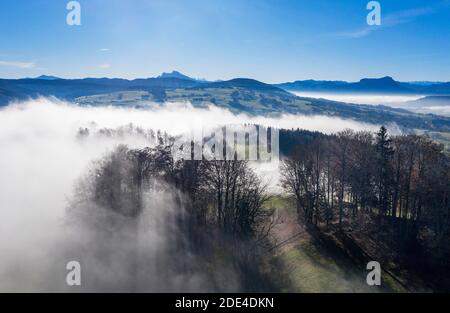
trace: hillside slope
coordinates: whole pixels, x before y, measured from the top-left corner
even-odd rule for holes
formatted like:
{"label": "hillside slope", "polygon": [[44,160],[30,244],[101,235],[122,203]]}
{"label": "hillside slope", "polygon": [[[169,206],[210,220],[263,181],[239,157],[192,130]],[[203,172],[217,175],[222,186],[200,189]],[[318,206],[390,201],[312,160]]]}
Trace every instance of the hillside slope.
{"label": "hillside slope", "polygon": [[[122,79],[92,78],[70,80],[62,79],[52,80],[40,79],[0,80],[0,105],[5,105],[10,101],[42,96],[53,96],[82,105],[108,105],[143,106],[150,105],[155,102],[175,102],[180,101],[189,102],[198,107],[204,107],[211,104],[229,109],[234,112],[256,115],[277,115],[285,113],[296,114],[313,114],[333,116],[376,124],[386,124],[395,123],[405,130],[417,130],[445,133],[450,133],[450,117],[446,117],[413,113],[405,110],[382,106],[358,105],[320,99],[304,98],[298,97],[280,88],[251,79],[241,78],[218,82],[209,82],[186,79],[179,75],[167,75],[156,78],[129,80]],[[389,79],[375,83],[371,82],[362,82],[373,86],[389,84],[398,86]]]}

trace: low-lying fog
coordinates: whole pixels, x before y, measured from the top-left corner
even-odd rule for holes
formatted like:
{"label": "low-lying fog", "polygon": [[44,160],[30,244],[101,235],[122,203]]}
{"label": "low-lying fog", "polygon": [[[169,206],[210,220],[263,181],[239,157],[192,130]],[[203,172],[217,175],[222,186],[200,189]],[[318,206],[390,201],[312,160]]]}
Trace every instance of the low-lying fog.
{"label": "low-lying fog", "polygon": [[388,95],[372,94],[374,95],[366,94],[350,94],[332,93],[310,92],[291,92],[299,97],[320,98],[336,101],[349,103],[360,104],[365,104],[376,105],[394,103],[398,103],[416,100],[424,96],[418,95]]}
{"label": "low-lying fog", "polygon": [[[92,161],[99,158],[120,143],[125,143],[132,147],[143,147],[147,143],[141,139],[132,137],[111,139],[92,136],[86,141],[78,140],[76,134],[80,127],[115,128],[132,123],[145,129],[164,130],[173,135],[182,133],[195,125],[215,126],[227,124],[252,123],[283,128],[301,128],[331,133],[348,128],[375,131],[379,126],[341,119],[319,116],[284,115],[279,118],[251,117],[243,114],[235,115],[229,111],[215,107],[204,109],[197,109],[185,104],[171,105],[148,110],[111,107],[81,107],[51,99],[40,99],[11,105],[0,110],[0,224],[0,291],[49,291],[66,290],[65,282],[66,264],[71,259],[65,259],[61,250],[67,249],[71,240],[64,231],[65,227],[65,211],[72,194],[75,182],[82,176]],[[273,180],[274,168],[261,168],[260,174]]]}
{"label": "low-lying fog", "polygon": [[430,114],[434,114],[446,116],[450,116],[450,105],[433,105],[435,106],[422,107],[415,110],[419,113]]}
{"label": "low-lying fog", "polygon": [[439,100],[434,100],[433,104],[423,103],[420,101],[415,101],[426,97],[423,95],[402,95],[358,94],[323,93],[321,92],[291,92],[300,97],[323,99],[348,103],[374,105],[384,105],[396,108],[400,108],[408,110],[412,112],[426,114],[432,114],[446,116],[450,116],[450,107],[448,100],[440,102]]}

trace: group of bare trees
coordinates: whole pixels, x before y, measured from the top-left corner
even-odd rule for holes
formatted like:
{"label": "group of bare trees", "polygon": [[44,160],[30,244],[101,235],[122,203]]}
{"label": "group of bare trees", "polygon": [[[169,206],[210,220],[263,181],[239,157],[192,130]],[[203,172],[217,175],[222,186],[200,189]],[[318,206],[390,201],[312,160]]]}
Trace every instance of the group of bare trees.
{"label": "group of bare trees", "polygon": [[282,184],[287,191],[294,196],[299,218],[305,219],[308,223],[318,225],[322,223],[326,225],[335,224],[341,229],[357,227],[361,220],[370,220],[383,225],[389,222],[399,239],[405,242],[419,242],[422,246],[433,250],[432,254],[442,256],[449,251],[450,239],[450,158],[441,145],[424,136],[411,135],[389,136],[385,127],[382,127],[376,135],[366,131],[357,132],[347,130],[326,138],[321,137],[296,146],[282,164]]}
{"label": "group of bare trees", "polygon": [[[376,134],[364,131],[356,132],[348,130],[330,136],[302,131],[285,131],[281,133],[280,144],[282,151],[289,151],[281,166],[282,187],[295,198],[298,221],[321,227],[336,228],[342,231],[349,231],[369,225],[375,225],[376,232],[389,232],[396,241],[407,247],[419,248],[429,256],[429,261],[444,267],[450,254],[450,158],[444,148],[427,137],[414,135],[390,136],[383,126]],[[244,274],[246,290],[262,290],[253,287],[262,284],[255,262],[258,258],[258,247],[265,242],[273,225],[272,212],[265,205],[269,198],[265,187],[246,161],[232,160],[176,160],[172,154],[172,147],[158,134],[157,147],[134,150],[121,145],[97,163],[84,181],[84,192],[81,196],[95,204],[90,210],[101,208],[132,220],[137,220],[141,216],[150,191],[159,189],[167,191],[178,209],[172,220],[179,231],[174,238],[177,251],[187,249],[206,258],[218,250],[225,252]],[[92,212],[87,212],[88,219],[92,219]]]}
{"label": "group of bare trees", "polygon": [[[129,224],[138,226],[138,221],[145,210],[146,203],[153,201],[152,197],[158,197],[158,189],[169,195],[172,207],[170,221],[164,228],[174,230],[172,237],[172,245],[182,264],[185,256],[196,254],[201,259],[213,258],[215,253],[226,253],[240,271],[246,271],[249,277],[252,271],[258,281],[258,268],[254,262],[263,241],[267,238],[270,228],[272,211],[265,208],[264,204],[269,199],[265,191],[265,187],[246,161],[233,160],[217,161],[195,160],[177,160],[173,158],[171,145],[160,139],[160,144],[153,148],[131,149],[126,146],[120,146],[97,162],[93,164],[91,171],[81,182],[76,200],[82,205],[71,205],[71,215],[83,213],[87,223],[91,223],[98,215],[95,210],[104,212],[97,224],[108,222],[105,217],[111,214],[129,220]],[[259,283],[247,281],[242,290],[255,290]],[[160,209],[152,206],[152,210],[167,210],[163,204]]]}
{"label": "group of bare trees", "polygon": [[92,178],[91,185],[93,191],[92,200],[100,205],[125,216],[137,216],[141,213],[143,202],[142,195],[145,191],[155,187],[157,181],[159,186],[170,186],[181,193],[174,194],[179,204],[184,207],[195,220],[196,226],[214,226],[221,229],[226,234],[241,239],[257,237],[261,224],[266,217],[270,217],[271,212],[264,209],[264,203],[269,199],[265,191],[265,187],[246,161],[230,160],[221,161],[173,160],[170,146],[159,145],[155,148],[131,149],[125,146],[116,147],[115,151],[96,163],[91,174]]}

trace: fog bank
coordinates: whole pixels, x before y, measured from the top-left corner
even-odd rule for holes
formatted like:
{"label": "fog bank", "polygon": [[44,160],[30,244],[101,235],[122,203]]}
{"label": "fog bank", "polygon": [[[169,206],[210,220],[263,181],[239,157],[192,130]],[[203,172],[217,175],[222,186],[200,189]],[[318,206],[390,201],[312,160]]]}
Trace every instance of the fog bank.
{"label": "fog bank", "polygon": [[[167,131],[171,136],[184,133],[195,126],[213,127],[228,124],[251,123],[282,128],[300,128],[330,133],[347,129],[376,131],[379,125],[360,123],[353,121],[321,116],[284,115],[278,118],[252,117],[243,114],[235,115],[227,110],[215,107],[204,109],[194,108],[188,104],[173,104],[148,110],[112,107],[81,107],[52,99],[39,99],[11,105],[0,110],[0,145],[2,149],[0,156],[0,246],[1,253],[0,266],[0,291],[48,291],[67,290],[65,283],[66,263],[70,261],[70,245],[83,239],[67,230],[66,210],[73,193],[75,183],[86,171],[92,161],[99,158],[119,144],[124,143],[133,148],[144,147],[149,143],[137,136],[114,138],[91,137],[85,141],[80,141],[76,135],[79,129],[85,127],[92,129],[115,128],[130,124],[147,129]],[[157,241],[162,246],[165,241]],[[197,276],[189,278],[195,281]],[[148,206],[154,208],[155,204]],[[107,270],[113,271],[114,267]]]}
{"label": "fog bank", "polygon": [[409,101],[413,101],[419,99],[423,97],[423,95],[398,95],[362,94],[356,94],[334,93],[312,92],[291,92],[300,97],[317,98],[321,98],[329,100],[343,102],[347,103],[362,104],[376,105],[394,103],[399,103]]}

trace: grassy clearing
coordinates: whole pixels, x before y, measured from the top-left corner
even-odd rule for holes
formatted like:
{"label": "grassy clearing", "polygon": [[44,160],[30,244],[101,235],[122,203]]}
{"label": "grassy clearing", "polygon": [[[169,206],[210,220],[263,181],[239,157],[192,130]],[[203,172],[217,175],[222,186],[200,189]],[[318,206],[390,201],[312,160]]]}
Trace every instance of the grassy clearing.
{"label": "grassy clearing", "polygon": [[279,246],[266,258],[265,269],[278,290],[282,292],[339,292],[343,293],[364,292],[417,292],[430,291],[420,279],[403,269],[398,264],[382,263],[382,283],[380,287],[367,285],[366,278],[369,271],[365,269],[367,264],[371,260],[363,249],[364,243],[357,243],[351,237],[330,231],[313,233],[308,232],[295,222],[295,211],[289,198],[275,195],[268,204],[278,209],[282,222],[274,230],[275,243]]}
{"label": "grassy clearing", "polygon": [[319,251],[311,243],[303,243],[291,247],[280,253],[279,257],[281,258],[286,273],[290,278],[291,282],[289,290],[282,290],[286,292],[368,292],[370,291],[365,284],[365,276],[359,275],[350,275],[340,268],[333,259],[328,256],[324,255]]}
{"label": "grassy clearing", "polygon": [[384,271],[382,273],[382,286],[368,286],[366,282],[366,276],[368,272],[364,266],[356,264],[350,259],[344,259],[340,256],[336,256],[318,247],[309,241],[304,242],[291,245],[285,249],[282,249],[273,257],[277,259],[271,263],[274,267],[269,270],[274,277],[275,285],[279,288],[281,292],[302,292],[311,293],[320,292],[343,293],[366,292],[370,293],[387,292],[392,292],[425,291],[421,288],[415,289],[416,285],[409,289],[405,289],[398,281],[398,277],[393,278],[391,275]]}

